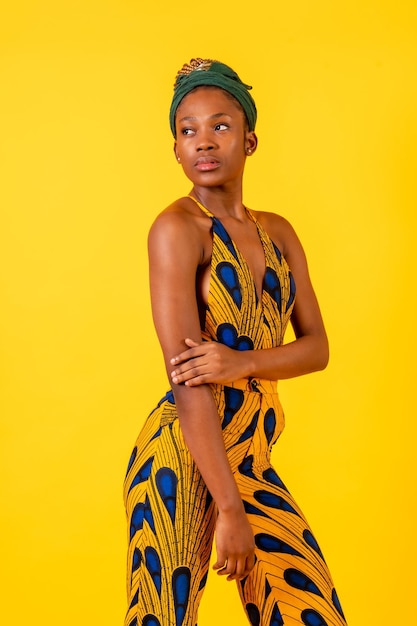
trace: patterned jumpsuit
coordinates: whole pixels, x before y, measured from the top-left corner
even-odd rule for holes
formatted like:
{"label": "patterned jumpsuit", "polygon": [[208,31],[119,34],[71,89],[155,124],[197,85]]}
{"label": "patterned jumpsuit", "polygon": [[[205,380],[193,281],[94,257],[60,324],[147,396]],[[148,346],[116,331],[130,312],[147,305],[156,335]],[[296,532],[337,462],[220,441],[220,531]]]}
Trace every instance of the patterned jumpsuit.
{"label": "patterned jumpsuit", "polygon": [[[226,386],[211,384],[221,423],[227,455],[254,533],[256,549],[256,564],[250,574],[238,583],[239,593],[250,624],[254,626],[346,626],[342,610],[322,553],[302,513],[270,463],[270,450],[284,428],[284,417],[274,382],[258,379],[242,379]],[[207,578],[216,516],[214,503],[183,439],[172,391],[169,391],[149,416],[136,442],[127,471],[124,493],[128,522],[128,609],[124,626],[196,626],[198,608]],[[294,303],[295,285],[285,259],[256,219],[248,212],[255,223],[264,249],[266,265],[262,296],[258,299],[253,278],[246,262],[219,220],[198,203],[199,207],[212,219],[213,245],[209,294],[203,338],[220,342],[238,350],[262,349],[281,345]]]}

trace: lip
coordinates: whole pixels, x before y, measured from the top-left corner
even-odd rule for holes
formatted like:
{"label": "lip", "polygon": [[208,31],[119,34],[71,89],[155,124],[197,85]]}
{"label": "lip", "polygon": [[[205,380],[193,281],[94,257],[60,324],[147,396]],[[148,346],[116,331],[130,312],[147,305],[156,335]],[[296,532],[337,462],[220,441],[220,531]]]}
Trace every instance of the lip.
{"label": "lip", "polygon": [[220,166],[220,162],[214,157],[210,156],[202,156],[197,159],[195,163],[195,167],[200,171],[211,171],[218,168]]}

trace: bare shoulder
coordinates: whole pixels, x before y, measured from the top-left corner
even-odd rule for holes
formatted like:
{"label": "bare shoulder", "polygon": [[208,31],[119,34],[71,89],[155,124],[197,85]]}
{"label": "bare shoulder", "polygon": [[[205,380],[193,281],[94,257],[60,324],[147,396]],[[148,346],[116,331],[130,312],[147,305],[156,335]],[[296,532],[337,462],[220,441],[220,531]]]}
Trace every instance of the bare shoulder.
{"label": "bare shoulder", "polygon": [[150,236],[157,235],[166,232],[168,235],[177,232],[180,234],[184,231],[188,233],[196,228],[196,217],[192,211],[187,198],[180,198],[171,204],[158,214],[153,223],[150,230]]}
{"label": "bare shoulder", "polygon": [[158,214],[151,226],[148,237],[148,244],[151,252],[156,249],[159,254],[171,254],[174,250],[176,254],[197,256],[203,262],[205,255],[205,250],[210,241],[211,220],[205,216],[190,198],[184,197],[175,201]]}
{"label": "bare shoulder", "polygon": [[301,246],[300,242],[294,229],[288,220],[282,216],[272,212],[260,211],[251,211],[268,234],[271,239],[287,259],[294,252],[294,248],[300,248]]}

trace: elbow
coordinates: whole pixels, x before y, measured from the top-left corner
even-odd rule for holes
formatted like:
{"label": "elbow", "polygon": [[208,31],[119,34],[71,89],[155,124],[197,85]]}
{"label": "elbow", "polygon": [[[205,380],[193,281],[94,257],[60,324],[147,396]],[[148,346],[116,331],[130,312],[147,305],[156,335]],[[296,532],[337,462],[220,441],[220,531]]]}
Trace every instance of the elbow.
{"label": "elbow", "polygon": [[329,355],[327,352],[327,355],[322,355],[318,360],[317,364],[316,371],[320,371],[324,370],[327,366],[329,361]]}
{"label": "elbow", "polygon": [[328,365],[330,353],[329,352],[329,345],[327,337],[321,337],[319,341],[315,351],[315,361],[316,368],[315,366],[316,371],[320,371],[325,369]]}

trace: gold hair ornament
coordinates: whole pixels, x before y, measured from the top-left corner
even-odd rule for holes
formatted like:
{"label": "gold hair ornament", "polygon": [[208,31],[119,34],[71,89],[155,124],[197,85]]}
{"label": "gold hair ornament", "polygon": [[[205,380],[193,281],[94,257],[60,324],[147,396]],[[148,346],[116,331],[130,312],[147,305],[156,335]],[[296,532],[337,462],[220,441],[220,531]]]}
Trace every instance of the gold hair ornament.
{"label": "gold hair ornament", "polygon": [[194,71],[205,71],[209,70],[212,65],[215,61],[211,59],[194,58],[190,60],[190,63],[185,63],[182,67],[177,73],[174,85],[174,88],[177,84],[178,80],[180,76],[186,76],[190,74]]}

